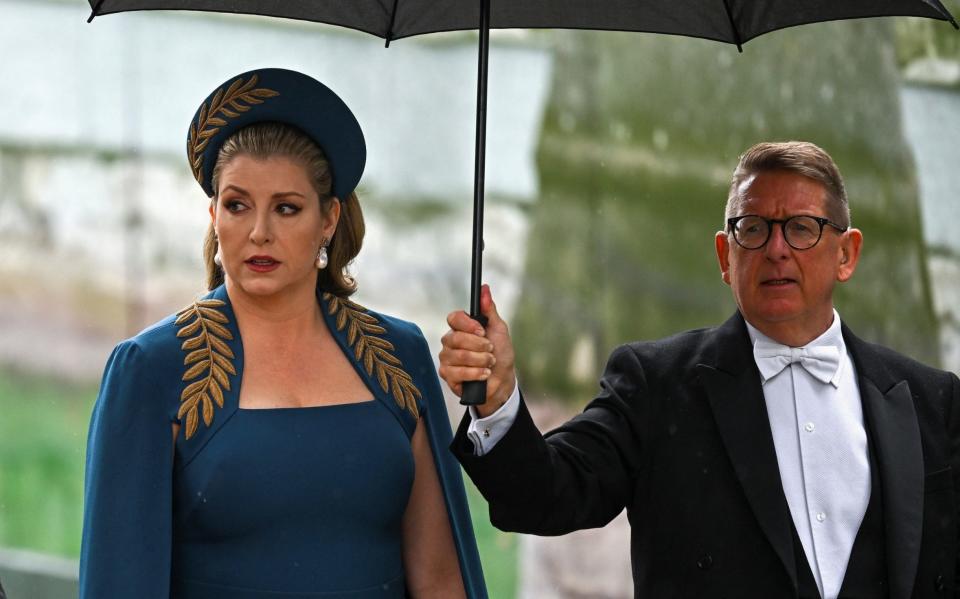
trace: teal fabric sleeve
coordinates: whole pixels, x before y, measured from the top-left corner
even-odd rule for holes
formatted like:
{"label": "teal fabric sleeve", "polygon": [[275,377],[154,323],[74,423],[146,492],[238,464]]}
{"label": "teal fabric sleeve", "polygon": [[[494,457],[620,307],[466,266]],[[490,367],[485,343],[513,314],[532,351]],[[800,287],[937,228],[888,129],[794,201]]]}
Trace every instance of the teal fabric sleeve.
{"label": "teal fabric sleeve", "polygon": [[80,599],[169,599],[171,547],[173,444],[172,429],[156,425],[169,419],[163,401],[157,395],[152,370],[141,347],[132,339],[118,345],[108,361],[91,422],[87,444],[84,523],[80,565]]}

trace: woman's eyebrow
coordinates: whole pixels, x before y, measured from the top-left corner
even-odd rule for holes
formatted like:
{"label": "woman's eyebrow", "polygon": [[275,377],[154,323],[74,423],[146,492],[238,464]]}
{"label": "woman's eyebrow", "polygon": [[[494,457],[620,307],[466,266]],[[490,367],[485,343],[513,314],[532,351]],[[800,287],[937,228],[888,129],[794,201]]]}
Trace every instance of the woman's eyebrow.
{"label": "woman's eyebrow", "polygon": [[[292,191],[285,191],[274,193],[271,197],[275,199],[291,196],[295,196],[306,199],[305,195],[299,192],[290,190]],[[248,191],[234,184],[228,184],[223,188],[223,192],[231,190],[248,197],[250,195]]]}
{"label": "woman's eyebrow", "polygon": [[248,192],[242,188],[232,184],[228,184],[230,185],[225,186],[223,190],[224,192],[229,190],[233,190],[245,196],[249,196]]}
{"label": "woman's eyebrow", "polygon": [[288,196],[296,196],[301,198],[306,199],[305,195],[299,192],[293,191],[288,191],[284,192],[278,192],[273,194],[272,198],[280,198]]}

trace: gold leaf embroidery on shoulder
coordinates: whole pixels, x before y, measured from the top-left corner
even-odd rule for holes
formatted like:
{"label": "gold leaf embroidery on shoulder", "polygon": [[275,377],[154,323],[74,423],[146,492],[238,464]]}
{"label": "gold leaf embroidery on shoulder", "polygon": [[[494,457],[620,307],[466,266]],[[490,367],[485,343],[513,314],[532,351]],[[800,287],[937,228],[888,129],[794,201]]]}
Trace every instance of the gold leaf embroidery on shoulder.
{"label": "gold leaf embroidery on shoulder", "polygon": [[187,338],[180,347],[187,353],[183,364],[188,367],[182,377],[183,382],[197,379],[186,386],[181,394],[178,418],[186,417],[185,439],[190,439],[198,428],[200,412],[207,427],[211,426],[214,416],[214,402],[222,409],[224,404],[223,392],[231,390],[228,375],[237,375],[232,361],[234,354],[226,342],[234,337],[226,326],[228,318],[218,309],[226,304],[222,300],[208,299],[198,301],[178,312],[175,324],[181,327],[177,334],[177,338]]}
{"label": "gold leaf embroidery on shoulder", "polygon": [[278,96],[279,92],[265,88],[255,88],[259,77],[254,73],[246,83],[242,78],[233,81],[224,93],[223,87],[217,90],[208,107],[207,102],[202,105],[196,121],[191,123],[187,151],[193,173],[199,184],[203,185],[203,152],[212,137],[216,135],[222,127],[229,123],[226,119],[239,117],[240,113],[247,112],[252,105],[263,104],[263,99]]}
{"label": "gold leaf embroidery on shoulder", "polygon": [[374,375],[384,392],[391,393],[400,408],[409,410],[415,417],[420,416],[416,401],[422,395],[410,376],[403,368],[402,362],[393,354],[395,347],[387,340],[378,336],[387,332],[371,314],[362,306],[344,298],[326,292],[323,297],[328,303],[328,313],[336,318],[336,325],[338,332],[347,329],[347,345],[353,349],[355,361],[362,363],[367,375]]}

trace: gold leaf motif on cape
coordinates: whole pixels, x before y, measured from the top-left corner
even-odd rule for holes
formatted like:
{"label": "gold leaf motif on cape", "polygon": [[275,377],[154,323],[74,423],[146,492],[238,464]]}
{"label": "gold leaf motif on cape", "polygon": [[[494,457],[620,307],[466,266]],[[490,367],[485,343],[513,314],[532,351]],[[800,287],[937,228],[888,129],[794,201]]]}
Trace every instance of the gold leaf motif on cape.
{"label": "gold leaf motif on cape", "polygon": [[192,381],[183,390],[180,398],[181,404],[178,411],[178,419],[186,417],[185,438],[190,439],[197,431],[201,417],[207,428],[212,425],[215,415],[214,404],[222,409],[224,404],[223,391],[231,389],[228,374],[236,376],[236,370],[231,360],[235,356],[225,341],[233,340],[233,335],[225,325],[230,321],[219,309],[226,305],[222,300],[209,299],[198,301],[180,311],[174,323],[182,328],[176,333],[178,338],[189,337],[181,345],[182,349],[188,352],[184,359],[184,365],[188,367],[182,377],[182,381]]}
{"label": "gold leaf motif on cape", "polygon": [[218,89],[211,101],[202,105],[195,122],[191,123],[187,145],[189,161],[195,178],[200,185],[204,186],[203,163],[203,152],[212,137],[219,133],[221,128],[228,124],[228,119],[240,117],[240,113],[248,111],[252,105],[262,104],[265,98],[279,96],[279,92],[269,89],[256,87],[259,79],[258,75],[254,74],[245,82],[241,77],[232,82],[225,93],[222,87]]}
{"label": "gold leaf motif on cape", "polygon": [[375,335],[383,335],[388,331],[362,306],[344,298],[326,292],[322,298],[328,302],[328,314],[335,317],[337,331],[342,331],[347,327],[347,345],[353,349],[354,358],[357,362],[361,362],[366,373],[375,378],[384,392],[392,394],[400,408],[409,410],[415,417],[420,416],[416,401],[421,397],[421,393],[414,383],[411,376],[403,368],[401,360],[394,355],[395,347],[390,341]]}

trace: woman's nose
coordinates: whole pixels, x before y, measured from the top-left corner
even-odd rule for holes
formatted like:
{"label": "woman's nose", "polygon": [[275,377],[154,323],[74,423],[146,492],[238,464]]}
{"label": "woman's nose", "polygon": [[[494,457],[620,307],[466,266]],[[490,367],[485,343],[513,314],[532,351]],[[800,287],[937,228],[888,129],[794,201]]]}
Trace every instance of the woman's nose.
{"label": "woman's nose", "polygon": [[271,225],[269,214],[263,213],[258,213],[252,229],[250,233],[250,241],[257,245],[261,245],[267,243],[272,240]]}

